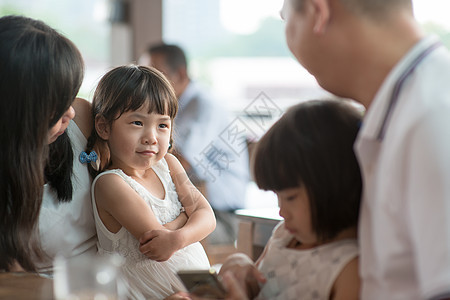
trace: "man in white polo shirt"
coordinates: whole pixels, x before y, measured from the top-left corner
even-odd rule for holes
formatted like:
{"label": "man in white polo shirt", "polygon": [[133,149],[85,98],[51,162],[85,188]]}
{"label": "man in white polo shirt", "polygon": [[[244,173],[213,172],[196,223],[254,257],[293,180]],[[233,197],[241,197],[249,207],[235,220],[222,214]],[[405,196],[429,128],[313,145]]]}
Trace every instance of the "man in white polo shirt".
{"label": "man in white polo shirt", "polygon": [[289,48],[302,65],[314,76],[322,87],[338,96],[355,99],[366,107],[367,111],[355,148],[359,157],[364,180],[364,193],[360,217],[359,234],[361,250],[360,260],[362,284],[361,298],[377,300],[394,299],[443,299],[450,296],[450,53],[436,38],[426,37],[414,18],[411,0],[285,0],[282,15],[286,22],[286,37]]}

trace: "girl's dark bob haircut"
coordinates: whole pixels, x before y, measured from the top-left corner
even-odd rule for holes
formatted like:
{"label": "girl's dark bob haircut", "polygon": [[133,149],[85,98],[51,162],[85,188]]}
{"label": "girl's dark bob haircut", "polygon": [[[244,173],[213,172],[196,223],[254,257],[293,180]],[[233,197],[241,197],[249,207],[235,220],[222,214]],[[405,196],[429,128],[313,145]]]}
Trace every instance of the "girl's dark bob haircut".
{"label": "girl's dark bob haircut", "polygon": [[106,73],[99,83],[93,98],[93,109],[94,116],[100,115],[112,122],[125,112],[137,110],[144,105],[148,105],[149,112],[154,112],[160,114],[167,114],[173,120],[177,112],[178,106],[178,101],[170,83],[163,74],[154,68],[142,66],[131,65],[117,67]]}
{"label": "girl's dark bob haircut", "polygon": [[257,144],[252,162],[253,176],[259,188],[266,190],[278,191],[301,186],[305,186],[310,202],[312,226],[320,241],[324,241],[333,238],[341,231],[357,224],[362,187],[362,183],[359,166],[353,150],[353,145],[359,130],[362,118],[362,112],[353,105],[344,100],[311,100],[291,107],[268,131]]}

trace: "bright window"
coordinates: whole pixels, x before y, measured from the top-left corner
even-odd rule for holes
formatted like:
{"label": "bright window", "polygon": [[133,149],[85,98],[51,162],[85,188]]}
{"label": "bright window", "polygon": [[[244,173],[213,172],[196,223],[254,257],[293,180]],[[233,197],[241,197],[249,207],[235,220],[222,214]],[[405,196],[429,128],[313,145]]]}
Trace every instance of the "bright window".
{"label": "bright window", "polygon": [[80,91],[79,96],[88,99],[90,98],[97,82],[100,77],[109,65],[109,43],[110,25],[108,21],[108,0],[60,0],[56,1],[50,0],[2,0],[0,7],[0,16],[12,14],[25,16],[36,19],[40,19],[66,36],[78,47],[85,61],[86,68],[84,81]]}

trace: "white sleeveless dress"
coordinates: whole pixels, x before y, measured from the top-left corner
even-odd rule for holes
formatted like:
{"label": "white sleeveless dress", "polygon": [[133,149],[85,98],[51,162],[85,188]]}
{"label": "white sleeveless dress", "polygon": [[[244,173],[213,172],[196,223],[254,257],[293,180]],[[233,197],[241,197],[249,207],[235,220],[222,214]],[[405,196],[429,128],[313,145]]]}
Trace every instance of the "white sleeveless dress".
{"label": "white sleeveless dress", "polygon": [[342,240],[322,245],[311,249],[303,250],[286,248],[286,245],[292,240],[293,236],[284,228],[284,221],[281,221],[275,228],[271,237],[266,246],[267,250],[259,265],[259,269],[265,276],[267,280],[256,299],[261,300],[269,299],[290,300],[326,300],[330,299],[331,290],[336,279],[344,267],[353,259],[359,255],[358,245],[356,239],[350,239]]}
{"label": "white sleeveless dress", "polygon": [[210,267],[209,261],[201,244],[197,242],[177,251],[167,261],[159,262],[149,259],[138,251],[139,241],[123,227],[116,233],[112,233],[105,227],[100,218],[95,203],[94,189],[97,179],[104,174],[115,174],[119,176],[133,188],[146,202],[150,206],[159,222],[163,225],[174,220],[180,213],[182,208],[166,161],[162,159],[152,168],[163,184],[165,191],[165,199],[159,199],[150,194],[143,186],[119,169],[106,171],[98,175],[92,185],[92,201],[98,239],[98,255],[105,255],[118,254],[124,258],[122,270],[124,277],[128,281],[129,297],[133,299],[162,299],[178,291],[185,291],[183,285],[176,275],[177,270],[196,269],[206,269]]}

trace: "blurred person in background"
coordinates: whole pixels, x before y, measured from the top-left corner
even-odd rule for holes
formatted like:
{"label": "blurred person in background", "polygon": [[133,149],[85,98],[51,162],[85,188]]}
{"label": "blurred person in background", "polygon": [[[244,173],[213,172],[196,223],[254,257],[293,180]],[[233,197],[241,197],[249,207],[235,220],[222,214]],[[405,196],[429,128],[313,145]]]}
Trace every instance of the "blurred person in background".
{"label": "blurred person in background", "polygon": [[189,77],[187,60],[184,51],[176,45],[156,44],[149,47],[139,60],[139,64],[154,67],[162,72],[172,84],[179,102],[179,110],[175,119],[174,130],[174,153],[179,159],[192,181],[200,187],[204,184],[205,195],[213,208],[217,221],[216,230],[206,238],[209,244],[229,244],[235,242],[237,235],[237,219],[233,211],[245,207],[245,199],[246,189],[249,179],[249,172],[248,151],[246,147],[239,153],[235,152],[232,145],[224,138],[229,136],[228,128],[233,120],[231,114],[201,86]]}

